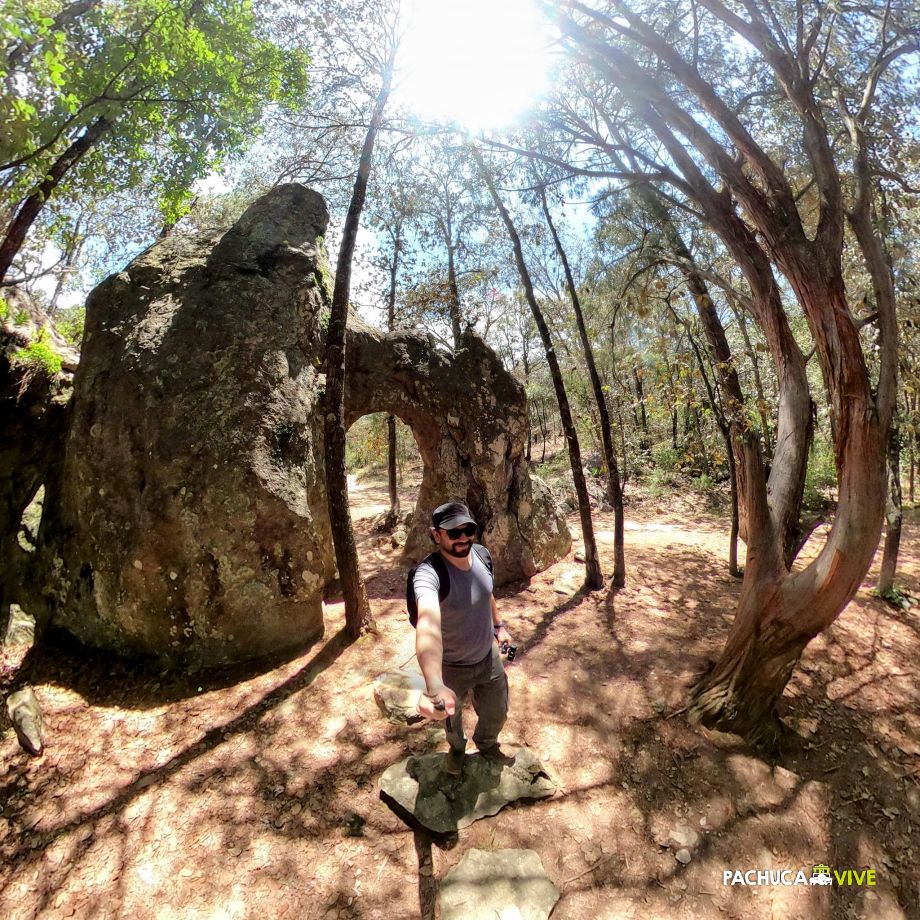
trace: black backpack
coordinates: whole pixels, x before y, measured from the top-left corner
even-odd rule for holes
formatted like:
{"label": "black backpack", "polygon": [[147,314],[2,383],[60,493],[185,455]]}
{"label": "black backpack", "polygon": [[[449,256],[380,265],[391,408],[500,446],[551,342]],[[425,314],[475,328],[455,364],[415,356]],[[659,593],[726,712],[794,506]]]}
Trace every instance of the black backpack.
{"label": "black backpack", "polygon": [[[438,595],[441,602],[448,596],[450,589],[450,575],[448,569],[448,565],[439,551],[434,551],[418,564],[408,571],[406,589],[406,603],[409,620],[413,628],[417,626],[418,610],[414,587],[414,576],[419,566],[426,563],[431,563],[438,577],[439,587]],[[490,574],[494,573],[493,561],[489,550],[483,545],[477,543],[472,545],[472,550],[475,554],[486,566]]]}

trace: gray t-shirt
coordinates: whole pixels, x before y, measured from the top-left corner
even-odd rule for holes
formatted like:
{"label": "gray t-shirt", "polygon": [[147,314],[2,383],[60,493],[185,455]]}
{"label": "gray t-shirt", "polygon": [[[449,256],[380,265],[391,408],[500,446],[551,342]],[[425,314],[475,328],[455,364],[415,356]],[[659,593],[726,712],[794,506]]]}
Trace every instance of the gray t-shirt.
{"label": "gray t-shirt", "polygon": [[[444,663],[465,665],[481,662],[491,651],[493,632],[490,600],[493,590],[493,578],[486,565],[471,550],[472,566],[469,571],[460,570],[445,559],[445,564],[450,576],[450,592],[440,603]],[[430,563],[422,563],[416,570],[413,583],[418,604],[428,600],[438,601],[439,581],[437,573]]]}

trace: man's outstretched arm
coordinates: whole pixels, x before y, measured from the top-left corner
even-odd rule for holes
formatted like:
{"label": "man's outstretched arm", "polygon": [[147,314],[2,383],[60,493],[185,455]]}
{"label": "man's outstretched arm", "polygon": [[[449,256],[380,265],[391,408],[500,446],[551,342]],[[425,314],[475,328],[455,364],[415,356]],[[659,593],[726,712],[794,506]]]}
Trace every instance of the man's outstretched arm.
{"label": "man's outstretched arm", "polygon": [[[440,607],[436,595],[432,598],[426,594],[418,598],[418,614],[416,634],[416,655],[425,680],[427,693],[421,695],[418,705],[420,714],[431,719],[442,720],[456,713],[457,703],[454,693],[444,685],[442,674],[443,648]],[[438,707],[439,702],[444,708]]]}

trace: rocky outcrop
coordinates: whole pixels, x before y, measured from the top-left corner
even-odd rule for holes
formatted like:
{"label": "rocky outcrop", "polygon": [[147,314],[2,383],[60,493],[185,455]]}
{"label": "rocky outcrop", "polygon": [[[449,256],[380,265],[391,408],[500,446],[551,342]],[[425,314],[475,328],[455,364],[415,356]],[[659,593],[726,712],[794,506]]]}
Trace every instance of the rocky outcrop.
{"label": "rocky outcrop", "polygon": [[428,532],[432,510],[448,499],[467,502],[481,529],[481,540],[493,554],[497,584],[530,576],[565,555],[571,546],[570,533],[547,487],[532,477],[524,456],[528,422],[526,396],[520,383],[504,369],[497,355],[471,331],[466,333],[452,354],[437,345],[432,335],[406,331],[382,333],[352,316],[347,332],[346,425],[369,413],[384,412],[398,416],[413,430],[423,462],[423,477],[416,508],[403,551],[407,563],[418,561],[433,548]]}
{"label": "rocky outcrop", "polygon": [[215,665],[302,646],[323,633],[321,589],[334,572],[323,480],[317,378],[323,343],[322,239],[329,217],[322,197],[300,185],[279,187],[254,203],[228,233],[165,238],[95,290],[88,299],[83,354],[74,385],[73,412],[60,480],[47,496],[43,527],[46,589],[52,598],[55,620],[85,641],[121,650],[146,652],[176,663]]}
{"label": "rocky outcrop", "polygon": [[[164,238],[95,290],[87,302],[84,347],[74,384],[62,461],[47,479],[37,572],[54,620],[88,643],[124,652],[152,654],[168,665],[213,666],[301,648],[322,635],[322,590],[335,573],[324,483],[322,433],[324,318],[328,316],[327,270],[321,241],[329,218],[321,196],[294,183],[275,189],[254,203],[230,231]],[[523,389],[482,341],[469,333],[451,355],[423,334],[378,332],[354,317],[349,320],[346,413],[349,424],[367,412],[393,411],[412,427],[423,453],[424,475],[418,509],[407,532],[406,556],[415,560],[428,551],[427,523],[433,507],[452,497],[467,500],[483,527],[482,539],[493,552],[498,582],[531,575],[566,553],[572,541],[546,487],[530,477],[523,455],[528,420]]]}
{"label": "rocky outcrop", "polygon": [[[11,602],[26,605],[31,615],[43,620],[41,607],[27,592],[27,573],[34,534],[23,532],[23,516],[36,497],[42,485],[59,472],[64,437],[67,429],[76,353],[55,332],[49,318],[27,294],[13,287],[2,290],[3,309],[0,318],[0,635],[4,631]],[[43,353],[58,363],[54,368],[41,361]]]}

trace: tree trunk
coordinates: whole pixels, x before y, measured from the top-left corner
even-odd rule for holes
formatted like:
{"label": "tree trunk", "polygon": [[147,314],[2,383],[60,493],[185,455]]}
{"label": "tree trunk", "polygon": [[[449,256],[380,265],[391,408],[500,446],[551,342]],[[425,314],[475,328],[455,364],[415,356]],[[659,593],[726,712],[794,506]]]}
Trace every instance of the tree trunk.
{"label": "tree trunk", "polygon": [[617,587],[625,586],[626,570],[625,563],[623,498],[608,406],[596,364],[592,347],[587,331],[577,289],[567,256],[557,232],[548,205],[545,189],[541,184],[539,191],[544,214],[565,274],[566,282],[575,317],[597,409],[603,454],[607,476],[607,498],[614,511],[615,524],[613,585]]}
{"label": "tree trunk", "polygon": [[767,412],[768,404],[765,393],[758,356],[756,351],[752,344],[747,326],[747,317],[744,309],[736,304],[733,297],[727,297],[728,302],[738,322],[738,327],[744,343],[744,349],[751,364],[754,381],[758,413],[761,420],[762,434],[764,449],[764,456],[769,459],[773,454],[772,424]]}
{"label": "tree trunk", "polygon": [[[395,416],[389,414],[386,419],[387,431],[387,457],[388,489],[390,506],[383,524],[383,529],[388,532],[394,530],[399,518],[400,508],[397,479],[397,437]],[[393,242],[393,255],[390,266],[390,282],[388,296],[387,327],[390,332],[394,331],[396,320],[396,298],[401,242],[401,228],[398,228]]]}
{"label": "tree trunk", "polygon": [[456,272],[454,247],[452,238],[447,242],[448,256],[448,277],[449,301],[448,306],[454,345],[456,347],[462,335],[460,298]]}
{"label": "tree trunk", "polygon": [[[732,427],[717,398],[716,393],[703,364],[703,356],[700,348],[686,323],[684,323],[690,343],[696,357],[712,411],[725,446],[729,469],[731,502],[731,520],[729,550],[729,574],[733,577],[741,577],[742,573],[738,566],[739,506],[739,496],[737,466],[732,435]],[[714,377],[718,378],[720,373],[725,374],[728,370],[724,367],[720,369],[713,369]],[[673,307],[672,311],[678,321],[682,322]],[[743,452],[739,449],[739,457],[743,458]]]}
{"label": "tree trunk", "polygon": [[4,280],[29,231],[49,198],[66,175],[110,128],[112,124],[105,116],[101,116],[89,125],[83,132],[56,160],[49,169],[43,181],[34,192],[23,201],[12,220],[9,226],[5,237],[0,245],[0,283]]}
{"label": "tree trunk", "polygon": [[559,364],[547,325],[536,299],[531,278],[524,259],[521,241],[510,215],[500,198],[479,152],[474,148],[470,148],[482,178],[504,223],[514,249],[516,263],[526,297],[542,340],[557,400],[564,434],[566,438],[575,489],[577,495],[585,549],[586,573],[585,586],[590,590],[602,588],[604,581],[596,546],[588,492],[581,460],[580,448]]}
{"label": "tree trunk", "polygon": [[388,415],[386,420],[387,428],[387,453],[388,491],[390,506],[383,525],[387,531],[394,529],[398,521],[400,513],[400,505],[398,493],[397,472],[397,441],[396,418],[392,415]]}
{"label": "tree trunk", "polygon": [[737,472],[737,466],[733,449],[732,437],[728,426],[720,425],[719,428],[725,442],[730,476],[731,514],[730,540],[729,547],[729,573],[732,577],[741,578],[743,573],[738,565],[738,543],[740,527],[738,479]]}
{"label": "tree trunk", "polygon": [[649,435],[642,376],[634,363],[632,369],[632,376],[635,392],[636,403],[634,409],[634,413],[637,424],[641,432],[640,441],[640,451],[646,452],[650,449],[649,439]]}
{"label": "tree trunk", "polygon": [[[839,504],[830,533],[818,557],[801,571],[790,572],[784,562],[781,542],[772,527],[765,489],[752,487],[748,494],[750,533],[747,562],[737,613],[724,650],[717,664],[696,683],[691,695],[690,718],[709,727],[739,733],[754,743],[774,748],[780,738],[776,704],[806,644],[831,624],[854,595],[875,554],[882,525],[885,490],[883,429],[867,398],[851,393],[839,404],[844,410],[837,430],[847,432],[839,441]],[[747,470],[748,482],[757,483],[757,467]],[[756,452],[747,452],[748,461],[756,460]]]}
{"label": "tree trunk", "polygon": [[878,594],[884,598],[892,594],[898,561],[902,524],[902,496],[900,480],[900,429],[896,415],[893,419],[889,434],[887,452],[888,482],[886,513],[886,531],[880,575],[877,587]]}
{"label": "tree trunk", "polygon": [[345,459],[346,433],[344,418],[345,390],[345,346],[352,263],[358,229],[366,195],[376,137],[382,121],[391,86],[394,59],[392,53],[384,73],[382,86],[376,101],[363,145],[352,195],[342,232],[342,240],[338,256],[327,339],[326,368],[326,403],[324,417],[325,467],[331,528],[345,606],[346,630],[356,639],[361,633],[375,628],[359,566],[349,506]]}

